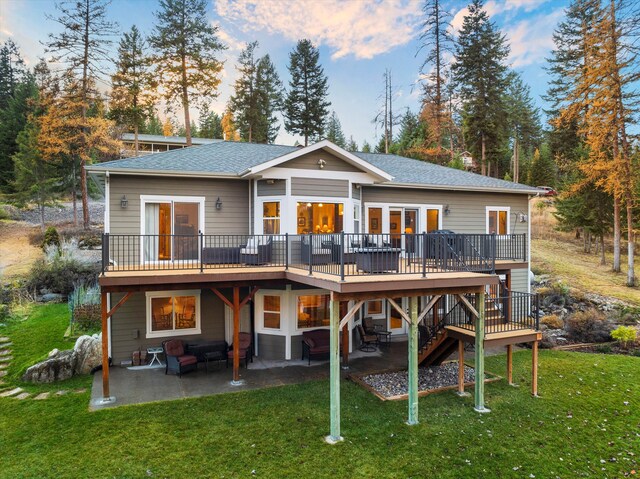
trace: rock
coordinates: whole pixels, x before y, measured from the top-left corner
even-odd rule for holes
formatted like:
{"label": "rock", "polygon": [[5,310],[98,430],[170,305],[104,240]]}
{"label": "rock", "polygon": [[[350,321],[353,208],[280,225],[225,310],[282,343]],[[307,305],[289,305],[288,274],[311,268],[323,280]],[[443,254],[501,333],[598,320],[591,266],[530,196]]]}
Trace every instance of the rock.
{"label": "rock", "polygon": [[47,293],[42,295],[37,298],[37,301],[45,303],[50,302],[60,302],[64,300],[64,295],[56,293]]}
{"label": "rock", "polygon": [[92,369],[102,363],[102,352],[101,335],[87,336],[89,335],[83,335],[77,339],[74,347],[74,351],[77,356],[77,360],[75,372],[77,374],[86,374],[90,373]]}
{"label": "rock", "polygon": [[54,355],[50,355],[50,358],[42,362],[28,368],[22,378],[23,381],[37,383],[49,383],[68,379],[72,377],[76,369],[77,357],[76,353],[72,350],[58,352]]}
{"label": "rock", "polygon": [[48,353],[48,358],[52,358],[58,355],[60,351],[56,348],[53,349],[53,350]]}

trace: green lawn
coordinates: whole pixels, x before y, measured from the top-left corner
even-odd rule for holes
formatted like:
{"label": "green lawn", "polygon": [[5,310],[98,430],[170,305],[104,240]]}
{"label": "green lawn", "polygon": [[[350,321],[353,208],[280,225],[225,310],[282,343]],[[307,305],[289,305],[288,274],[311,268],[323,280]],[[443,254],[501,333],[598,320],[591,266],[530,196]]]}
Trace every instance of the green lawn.
{"label": "green lawn", "polygon": [[62,350],[74,348],[74,341],[65,340],[63,336],[69,324],[69,307],[65,304],[59,304],[34,305],[30,309],[30,313],[27,320],[10,320],[6,327],[0,327],[0,336],[6,336],[10,338],[13,344],[11,348],[13,358],[7,371],[7,376],[3,378],[6,384],[3,388],[10,386],[19,386],[30,392],[55,391],[62,389],[70,389],[90,386],[90,376],[75,378],[51,385],[35,385],[21,382],[20,377],[28,367],[46,358],[48,353],[55,348]]}
{"label": "green lawn", "polygon": [[[471,398],[458,398],[452,391],[420,398],[420,426],[405,426],[407,401],[382,402],[351,382],[342,383],[342,410],[344,443],[334,446],[325,445],[322,438],[328,431],[328,385],[326,381],[248,392],[87,412],[89,394],[55,397],[44,401],[0,400],[0,476],[9,478],[32,477],[136,478],[141,477],[251,477],[254,470],[256,477],[358,477],[395,478],[410,477],[479,478],[622,477],[640,468],[637,457],[640,453],[639,358],[542,351],[540,358],[540,399],[529,397],[529,351],[514,354],[515,378],[523,387],[510,388],[504,380],[487,385],[487,404],[493,411],[485,416],[473,412]],[[504,369],[504,355],[487,359],[487,369],[498,373]]]}

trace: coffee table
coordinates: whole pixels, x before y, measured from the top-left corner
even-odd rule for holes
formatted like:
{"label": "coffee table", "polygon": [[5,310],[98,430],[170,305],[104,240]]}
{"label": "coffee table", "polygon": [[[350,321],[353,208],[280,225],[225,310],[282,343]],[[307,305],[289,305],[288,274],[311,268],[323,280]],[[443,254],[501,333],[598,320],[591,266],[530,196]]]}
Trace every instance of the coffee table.
{"label": "coffee table", "polygon": [[218,367],[220,367],[220,362],[226,360],[226,354],[221,351],[210,351],[212,352],[208,352],[204,353],[205,365],[206,371],[209,372],[209,362],[214,362],[212,361],[218,362]]}

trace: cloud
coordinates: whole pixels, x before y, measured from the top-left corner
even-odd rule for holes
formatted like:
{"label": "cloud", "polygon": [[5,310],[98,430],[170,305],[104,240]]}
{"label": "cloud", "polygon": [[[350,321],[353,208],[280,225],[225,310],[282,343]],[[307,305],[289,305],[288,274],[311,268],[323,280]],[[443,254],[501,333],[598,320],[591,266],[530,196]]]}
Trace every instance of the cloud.
{"label": "cloud", "polygon": [[512,27],[505,27],[506,34],[511,48],[509,59],[513,67],[521,67],[542,61],[548,53],[554,47],[552,36],[553,32],[564,13],[562,8],[548,14],[539,15],[529,19],[520,21]]}
{"label": "cloud", "polygon": [[[484,9],[491,19],[492,18],[499,15],[508,13],[513,14],[520,10],[527,12],[531,12],[549,0],[505,0],[501,1],[497,0],[490,0],[484,4]],[[457,35],[462,26],[464,18],[469,12],[468,7],[464,7],[453,13],[453,17],[451,23],[453,33]]]}
{"label": "cloud", "polygon": [[332,51],[333,60],[353,55],[356,59],[370,59],[407,43],[415,36],[420,22],[421,4],[414,0],[388,0],[377,2],[331,0],[318,1],[308,0],[289,0],[271,1],[249,0],[218,0],[215,7],[218,15],[227,21],[234,23],[245,32],[263,30],[271,34],[279,35],[293,41],[303,38],[308,38],[318,45],[327,45]]}

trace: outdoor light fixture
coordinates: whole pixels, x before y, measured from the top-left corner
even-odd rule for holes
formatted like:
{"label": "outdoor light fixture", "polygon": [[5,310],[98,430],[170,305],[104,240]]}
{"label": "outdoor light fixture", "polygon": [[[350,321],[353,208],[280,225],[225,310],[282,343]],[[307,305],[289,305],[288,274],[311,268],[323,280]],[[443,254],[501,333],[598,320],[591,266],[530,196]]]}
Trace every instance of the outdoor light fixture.
{"label": "outdoor light fixture", "polygon": [[326,163],[327,162],[323,159],[319,159],[317,163],[320,169],[323,169]]}
{"label": "outdoor light fixture", "polygon": [[444,206],[444,212],[445,216],[449,216],[450,212],[450,209],[448,204]]}
{"label": "outdoor light fixture", "polygon": [[221,197],[218,197],[215,204],[216,210],[221,210],[222,208],[222,204],[223,204],[220,198]]}
{"label": "outdoor light fixture", "polygon": [[519,214],[518,212],[518,219],[520,223],[526,223],[528,220],[528,215],[524,213],[520,212]]}
{"label": "outdoor light fixture", "polygon": [[128,200],[126,196],[127,195],[123,195],[121,199],[121,208],[127,208],[128,204]]}
{"label": "outdoor light fixture", "polygon": [[268,179],[267,178],[266,183],[271,185],[275,183],[275,180],[273,179]]}

